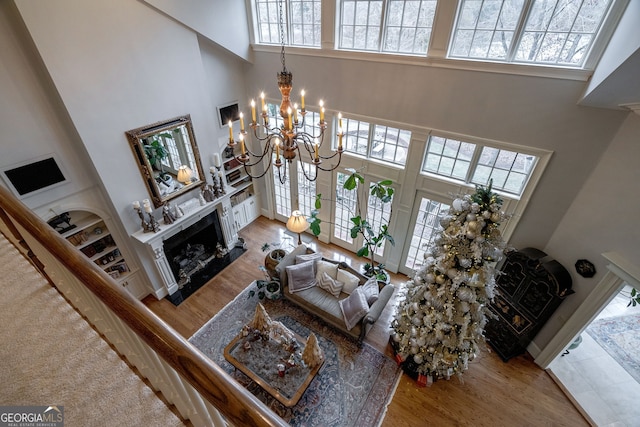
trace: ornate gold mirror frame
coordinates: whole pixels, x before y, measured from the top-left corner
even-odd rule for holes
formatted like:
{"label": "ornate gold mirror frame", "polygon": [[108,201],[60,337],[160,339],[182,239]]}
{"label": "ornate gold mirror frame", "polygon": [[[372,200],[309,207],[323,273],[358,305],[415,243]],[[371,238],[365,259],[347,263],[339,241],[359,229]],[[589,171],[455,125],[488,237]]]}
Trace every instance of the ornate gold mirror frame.
{"label": "ornate gold mirror frame", "polygon": [[168,201],[185,193],[201,186],[205,183],[201,160],[194,134],[190,115],[186,115],[127,131],[126,134],[153,204],[157,208],[161,207]]}

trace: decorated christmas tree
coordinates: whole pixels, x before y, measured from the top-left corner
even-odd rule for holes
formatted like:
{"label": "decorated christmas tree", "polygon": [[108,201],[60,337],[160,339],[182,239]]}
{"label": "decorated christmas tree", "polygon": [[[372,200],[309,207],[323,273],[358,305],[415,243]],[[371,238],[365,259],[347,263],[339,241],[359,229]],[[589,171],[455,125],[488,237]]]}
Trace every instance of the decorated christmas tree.
{"label": "decorated christmas tree", "polygon": [[476,193],[455,199],[446,215],[441,220],[442,229],[434,239],[430,250],[426,252],[423,265],[406,285],[406,291],[400,299],[392,324],[391,341],[396,353],[396,358],[406,372],[417,379],[420,385],[427,385],[438,378],[448,378],[452,375],[460,375],[467,369],[469,361],[473,360],[479,348],[484,342],[483,332],[488,312],[487,304],[493,299],[495,284],[495,264],[502,256],[505,245],[498,227],[505,216],[501,209],[503,200],[491,191],[491,182],[488,187],[476,187]]}

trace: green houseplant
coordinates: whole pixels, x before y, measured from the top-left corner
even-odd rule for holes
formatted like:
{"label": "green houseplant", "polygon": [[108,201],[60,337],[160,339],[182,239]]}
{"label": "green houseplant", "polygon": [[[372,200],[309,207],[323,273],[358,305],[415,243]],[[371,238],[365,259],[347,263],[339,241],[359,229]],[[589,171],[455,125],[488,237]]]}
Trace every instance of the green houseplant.
{"label": "green houseplant", "polygon": [[[359,172],[353,169],[346,169],[351,173],[342,185],[345,190],[356,192],[355,212],[351,212],[351,223],[350,236],[354,239],[362,237],[362,247],[355,253],[360,257],[368,258],[369,262],[364,265],[364,274],[369,277],[376,275],[378,280],[387,281],[389,276],[384,269],[384,264],[376,263],[375,258],[375,249],[381,247],[385,240],[395,246],[394,239],[388,229],[392,213],[391,208],[387,218],[383,213],[378,226],[372,223],[363,213],[362,201],[359,196],[358,187],[364,184],[365,179]],[[374,197],[383,205],[390,204],[393,198],[394,191],[392,180],[381,180],[370,185],[368,194]],[[316,237],[321,233],[321,220],[318,215],[322,205],[322,194],[317,194],[315,202],[315,208],[312,212],[309,221],[310,229]]]}
{"label": "green houseplant", "polygon": [[161,171],[161,175],[163,172],[162,161],[168,157],[168,151],[162,143],[159,138],[161,137],[168,138],[173,138],[169,133],[162,133],[154,136],[158,137],[149,142],[144,144],[143,146],[145,154],[151,166],[157,170]]}
{"label": "green houseplant", "polygon": [[257,293],[259,299],[261,300],[265,298],[270,299],[278,299],[280,296],[280,283],[272,279],[267,270],[264,266],[259,266],[259,269],[263,272],[265,276],[265,280],[256,280],[255,289],[251,289],[248,294],[248,298],[252,298]]}

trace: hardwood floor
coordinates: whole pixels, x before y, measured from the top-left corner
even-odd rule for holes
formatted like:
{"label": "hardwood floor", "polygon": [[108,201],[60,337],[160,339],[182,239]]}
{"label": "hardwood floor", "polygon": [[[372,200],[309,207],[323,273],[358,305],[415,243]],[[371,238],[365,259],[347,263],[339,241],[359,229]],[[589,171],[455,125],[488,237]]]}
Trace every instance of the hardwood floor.
{"label": "hardwood floor", "polygon": [[[587,422],[546,372],[535,365],[529,354],[516,357],[505,363],[494,353],[486,349],[472,362],[460,381],[456,378],[446,381],[438,381],[430,387],[420,388],[407,376],[403,374],[381,427],[423,426],[589,426]],[[239,233],[247,243],[249,250],[217,276],[177,307],[165,299],[159,301],[149,295],[143,301],[149,308],[187,339],[193,334],[251,282],[263,276],[258,267],[264,263],[265,254],[260,249],[264,242],[278,242],[286,230],[284,224],[261,217]],[[367,342],[390,356],[392,352],[388,345],[388,329],[392,316],[398,289],[409,279],[402,275],[392,275],[392,282],[397,289],[381,318],[367,336]],[[333,245],[325,245],[310,235],[303,235],[303,241],[315,250],[322,252],[325,257],[347,261],[356,268],[364,264],[351,253]]]}

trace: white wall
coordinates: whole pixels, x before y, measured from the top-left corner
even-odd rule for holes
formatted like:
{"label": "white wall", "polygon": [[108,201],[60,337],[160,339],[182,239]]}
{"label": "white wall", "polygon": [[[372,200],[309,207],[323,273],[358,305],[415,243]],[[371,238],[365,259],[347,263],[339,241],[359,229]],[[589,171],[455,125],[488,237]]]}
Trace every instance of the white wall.
{"label": "white wall", "polygon": [[[26,33],[19,16],[12,2],[0,2],[0,50],[2,54],[0,61],[0,86],[2,95],[0,99],[0,129],[2,129],[0,167],[6,167],[27,162],[45,155],[55,153],[67,175],[68,183],[45,191],[26,196],[21,200],[30,207],[35,208],[53,202],[66,195],[83,191],[93,187],[96,183],[91,167],[86,167],[88,162],[82,142],[71,126],[68,118],[51,82],[42,70],[41,62]],[[0,178],[0,184],[7,186],[4,181]],[[50,212],[48,217],[55,216]]]}
{"label": "white wall", "polygon": [[[555,228],[626,116],[626,112],[582,107],[575,105],[586,83],[581,81],[458,70],[442,68],[305,56],[287,53],[287,67],[293,74],[292,98],[299,99],[299,90],[305,89],[308,109],[323,98],[328,109],[466,135],[554,151],[553,157],[511,241],[517,247],[533,246],[541,248],[546,245]],[[247,94],[256,97],[263,89],[268,96],[279,97],[274,74],[281,69],[279,54],[257,51],[254,64],[247,65]],[[405,188],[412,188],[416,185],[409,181]]]}
{"label": "white wall", "polygon": [[[639,197],[640,169],[637,164],[640,157],[640,117],[632,113],[628,113],[628,117],[567,211],[544,251],[552,255],[571,272],[573,279],[573,288],[577,294],[568,296],[550,320],[535,338],[534,342],[541,350],[575,310],[588,296],[607,271],[605,259],[600,255],[605,252],[615,251],[620,253],[636,265],[640,265],[640,206]],[[583,278],[575,272],[574,264],[579,259],[587,259],[596,265],[597,274],[592,278]]]}
{"label": "white wall", "polygon": [[218,45],[246,60],[250,60],[252,55],[250,45],[249,18],[244,0],[191,0],[187,3],[181,0],[142,0],[181,22]]}

